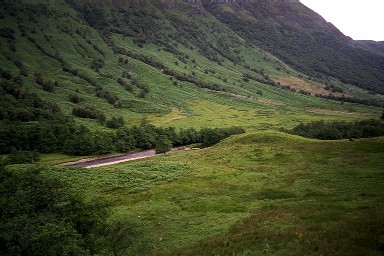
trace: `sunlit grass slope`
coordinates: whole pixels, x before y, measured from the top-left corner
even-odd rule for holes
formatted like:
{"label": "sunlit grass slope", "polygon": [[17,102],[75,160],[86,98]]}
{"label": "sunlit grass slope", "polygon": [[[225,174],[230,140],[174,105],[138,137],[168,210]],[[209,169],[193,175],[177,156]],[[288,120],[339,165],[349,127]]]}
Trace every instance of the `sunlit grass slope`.
{"label": "sunlit grass slope", "polygon": [[[96,25],[87,23],[81,12],[64,1],[58,0],[53,4],[49,4],[45,1],[23,1],[15,3],[0,11],[2,35],[0,39],[0,60],[3,68],[18,76],[23,68],[27,72],[22,77],[25,87],[38,94],[45,100],[56,104],[68,115],[74,117],[76,122],[99,130],[103,126],[97,121],[72,116],[72,109],[78,106],[82,107],[89,106],[95,108],[104,113],[107,119],[116,116],[122,116],[128,125],[137,124],[143,118],[149,118],[151,122],[159,126],[196,127],[216,127],[238,125],[254,130],[275,129],[282,127],[291,127],[302,121],[309,121],[318,119],[349,120],[377,117],[381,112],[380,108],[328,100],[293,92],[270,85],[265,82],[266,77],[288,81],[293,80],[309,92],[315,87],[324,91],[325,85],[308,79],[269,53],[247,42],[208,13],[196,16],[181,8],[163,8],[150,4],[127,8],[122,10],[133,12],[126,15],[127,23],[123,25],[115,24],[109,15],[118,15],[114,5],[104,5],[106,20],[113,27],[119,25],[120,29],[107,32],[100,30]],[[138,20],[135,29],[140,32],[141,24],[152,23],[159,27],[156,31],[162,38],[164,45],[148,40],[137,44],[144,37],[149,36],[150,32],[133,36],[123,32],[132,28],[126,24]],[[347,96],[384,101],[380,96],[369,95],[366,91],[334,81],[342,87]],[[58,82],[52,91],[45,91],[35,80],[35,73],[41,74],[44,80]],[[115,104],[109,104],[105,98],[95,96],[99,90],[107,91],[117,97]],[[220,89],[214,90],[197,86],[200,82],[217,85]],[[77,104],[70,101],[70,95],[77,95],[81,100]],[[161,65],[178,75],[170,75],[157,65]],[[128,91],[121,83],[127,84],[131,87]],[[174,119],[176,111],[181,118]],[[136,16],[141,12],[149,16]],[[21,68],[16,65],[17,60],[21,63]],[[200,35],[198,39],[190,33]],[[142,94],[143,87],[148,91]],[[179,77],[188,77],[189,81]],[[95,5],[95,10],[102,8]],[[156,12],[155,16],[148,15]]]}
{"label": "sunlit grass slope", "polygon": [[382,254],[383,242],[384,178],[384,138],[335,141],[318,141],[275,132],[258,132],[240,135],[230,138],[211,148],[159,156],[146,160],[93,169],[74,169],[52,168],[49,174],[68,181],[74,189],[84,192],[89,198],[104,197],[111,203],[112,219],[135,219],[147,227],[154,242],[157,255],[378,255]]}

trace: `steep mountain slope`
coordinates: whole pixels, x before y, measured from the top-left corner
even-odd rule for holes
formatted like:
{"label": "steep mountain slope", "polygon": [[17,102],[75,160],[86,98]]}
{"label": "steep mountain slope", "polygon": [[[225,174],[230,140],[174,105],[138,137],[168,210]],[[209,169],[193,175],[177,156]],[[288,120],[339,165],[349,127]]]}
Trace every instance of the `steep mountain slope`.
{"label": "steep mountain slope", "polygon": [[343,35],[338,29],[318,15],[300,3],[292,3],[288,1],[276,1],[254,0],[252,1],[231,1],[227,4],[219,4],[215,1],[203,1],[203,6],[219,20],[226,24],[244,38],[268,51],[272,52],[287,63],[301,71],[312,76],[322,77],[327,76],[335,77],[346,83],[351,83],[376,92],[384,93],[384,60],[383,56],[362,48],[350,38]]}
{"label": "steep mountain slope", "polygon": [[384,41],[379,42],[367,40],[361,40],[356,42],[365,47],[367,47],[372,51],[378,54],[384,55]]}
{"label": "steep mountain slope", "polygon": [[[157,125],[188,127],[239,125],[252,129],[276,129],[282,126],[290,127],[301,121],[313,120],[319,116],[329,119],[350,119],[376,116],[381,112],[378,108],[321,99],[312,95],[316,95],[379,106],[384,99],[379,95],[374,96],[354,86],[344,84],[333,78],[308,77],[286,64],[295,64],[298,59],[294,50],[291,55],[278,54],[281,49],[256,41],[254,36],[248,38],[245,32],[246,26],[255,22],[256,12],[249,12],[261,3],[256,2],[248,3],[242,2],[218,4],[213,1],[119,1],[88,1],[38,0],[32,1],[1,1],[0,51],[2,90],[1,119],[22,122],[71,116],[78,123],[99,129],[105,120],[119,115],[130,124],[137,124],[144,116]],[[265,18],[259,17],[260,24],[278,26],[272,18],[277,12],[283,15],[307,10],[302,5],[292,4],[288,12],[283,10],[290,4],[277,2],[272,5],[277,8],[274,13],[268,8],[262,11]],[[231,19],[222,19],[229,13],[240,19],[242,27],[235,29]],[[293,26],[293,22],[280,25],[284,31]],[[276,38],[265,36],[264,40],[274,42]],[[267,49],[279,56],[284,62],[262,48]],[[297,48],[296,39],[292,43],[292,47]],[[365,65],[367,72],[375,71]],[[38,114],[47,110],[51,114]]]}

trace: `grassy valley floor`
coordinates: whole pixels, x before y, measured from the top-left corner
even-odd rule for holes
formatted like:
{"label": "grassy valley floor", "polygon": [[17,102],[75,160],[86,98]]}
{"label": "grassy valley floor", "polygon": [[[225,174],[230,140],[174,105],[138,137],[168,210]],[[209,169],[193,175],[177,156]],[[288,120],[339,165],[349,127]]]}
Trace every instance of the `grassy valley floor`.
{"label": "grassy valley floor", "polygon": [[382,215],[384,198],[384,141],[383,137],[370,139],[333,141],[311,140],[276,132],[258,132],[234,136],[211,148],[158,156],[149,159],[94,169],[51,167],[47,173],[69,182],[74,190],[85,193],[89,199],[101,197],[110,202],[113,221],[129,219],[144,225],[153,241],[156,255],[383,255],[384,219]]}

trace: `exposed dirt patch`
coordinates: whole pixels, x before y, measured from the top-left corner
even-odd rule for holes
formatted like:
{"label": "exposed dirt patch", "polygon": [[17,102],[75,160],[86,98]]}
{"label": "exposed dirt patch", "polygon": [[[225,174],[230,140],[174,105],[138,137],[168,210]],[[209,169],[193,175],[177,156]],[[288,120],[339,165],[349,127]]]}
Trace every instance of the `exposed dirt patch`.
{"label": "exposed dirt patch", "polygon": [[348,155],[343,158],[343,162],[347,163],[348,164],[353,165],[362,163],[366,161],[365,157],[360,155]]}
{"label": "exposed dirt patch", "polygon": [[134,160],[151,157],[155,155],[155,150],[151,149],[152,150],[147,150],[131,153],[115,155],[110,155],[104,156],[97,158],[91,158],[83,159],[78,161],[59,164],[59,166],[73,166],[87,168],[91,168],[98,167],[115,164]]}
{"label": "exposed dirt patch", "polygon": [[326,90],[320,83],[313,82],[309,82],[299,78],[295,77],[279,77],[272,80],[276,82],[276,83],[280,83],[281,86],[289,86],[297,91],[303,90],[304,91],[309,92],[313,95],[319,94],[320,95],[329,95],[330,93],[334,96],[340,97],[344,95],[344,96],[348,94],[348,92],[343,93],[335,92],[337,93]]}

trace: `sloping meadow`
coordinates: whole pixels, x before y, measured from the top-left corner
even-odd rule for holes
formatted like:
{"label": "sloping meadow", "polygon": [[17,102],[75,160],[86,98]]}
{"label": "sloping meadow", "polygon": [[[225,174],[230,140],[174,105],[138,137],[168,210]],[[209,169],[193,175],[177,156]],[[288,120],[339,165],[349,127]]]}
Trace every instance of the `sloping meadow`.
{"label": "sloping meadow", "polygon": [[333,141],[318,141],[275,132],[260,132],[234,136],[211,148],[158,156],[150,159],[93,169],[64,169],[50,168],[49,174],[68,181],[74,189],[83,191],[90,198],[105,197],[110,204],[112,221],[132,219],[146,227],[157,255],[256,255],[260,254],[283,255],[380,255],[383,251],[384,220],[382,216],[384,175],[382,167],[384,163],[384,141],[382,137],[370,139]]}

